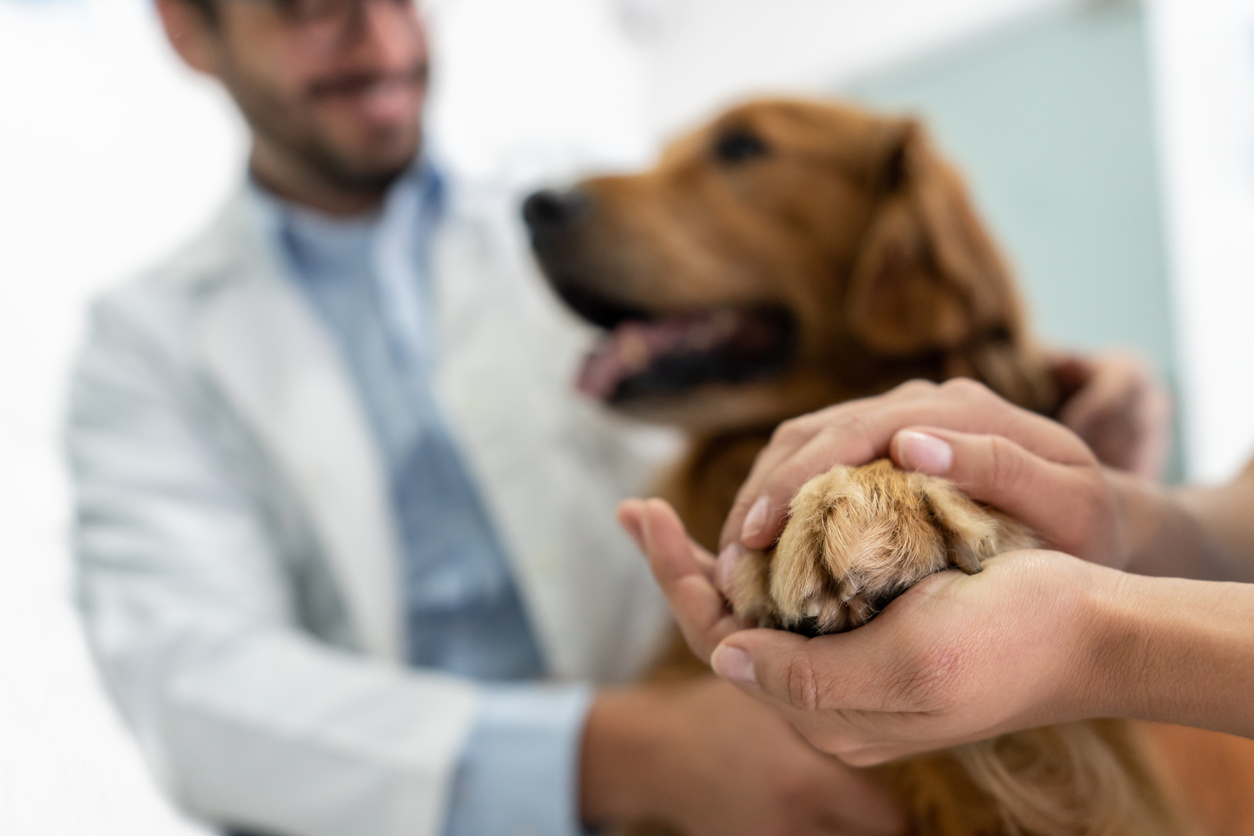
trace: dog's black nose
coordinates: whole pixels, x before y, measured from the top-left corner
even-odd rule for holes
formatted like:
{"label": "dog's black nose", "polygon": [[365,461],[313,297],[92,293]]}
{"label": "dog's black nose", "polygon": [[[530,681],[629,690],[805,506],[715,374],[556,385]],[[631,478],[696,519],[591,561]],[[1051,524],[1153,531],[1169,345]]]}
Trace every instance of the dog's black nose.
{"label": "dog's black nose", "polygon": [[551,229],[566,225],[577,219],[586,209],[589,199],[585,193],[577,189],[562,192],[546,189],[534,193],[525,200],[522,211],[524,219],[532,230]]}

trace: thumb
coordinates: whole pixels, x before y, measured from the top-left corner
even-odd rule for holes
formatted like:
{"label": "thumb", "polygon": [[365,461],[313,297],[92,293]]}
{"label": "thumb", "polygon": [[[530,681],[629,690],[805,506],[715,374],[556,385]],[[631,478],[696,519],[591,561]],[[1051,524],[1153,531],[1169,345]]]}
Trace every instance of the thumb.
{"label": "thumb", "polygon": [[856,710],[884,710],[886,693],[877,674],[883,666],[868,653],[867,630],[810,639],[794,633],[764,629],[740,631],[726,638],[712,653],[711,666],[719,676],[772,703],[801,711],[817,711],[832,708]]}
{"label": "thumb", "polygon": [[1106,504],[1105,482],[1097,468],[1051,462],[1030,452],[1015,442],[1001,436],[963,433],[933,428],[912,428],[897,432],[890,447],[893,460],[904,469],[945,478],[970,497],[993,506],[1026,524],[1055,547],[1072,554],[1086,550],[1088,527],[1085,522]]}

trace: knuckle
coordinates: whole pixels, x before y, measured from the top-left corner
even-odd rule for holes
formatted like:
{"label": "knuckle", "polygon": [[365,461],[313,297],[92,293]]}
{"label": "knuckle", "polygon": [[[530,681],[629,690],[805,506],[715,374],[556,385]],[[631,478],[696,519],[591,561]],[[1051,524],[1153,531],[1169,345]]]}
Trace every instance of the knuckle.
{"label": "knuckle", "polygon": [[727,519],[734,519],[743,518],[747,513],[753,501],[754,492],[743,488],[736,497],[729,513]]}
{"label": "knuckle", "polygon": [[1105,531],[1107,522],[1113,517],[1113,497],[1104,479],[1085,479],[1072,493],[1073,498],[1072,521],[1070,542],[1062,544],[1065,552],[1080,555],[1091,548],[1106,549],[1110,533]]}
{"label": "knuckle", "polygon": [[808,658],[800,655],[794,658],[788,667],[786,675],[786,687],[789,701],[792,706],[803,711],[811,711],[816,710],[819,704],[819,688],[814,669]]}
{"label": "knuckle", "polygon": [[798,440],[811,434],[808,424],[804,417],[788,419],[777,426],[771,436],[771,444],[782,444]]}
{"label": "knuckle", "polygon": [[1019,453],[1019,449],[1011,441],[999,436],[988,436],[988,472],[991,483],[1000,491],[1011,491],[1024,478],[1025,466],[1024,458]]}
{"label": "knuckle", "polygon": [[848,411],[843,413],[824,429],[824,439],[829,447],[837,446],[843,441],[854,439],[861,440],[869,439],[873,432],[873,425],[864,412],[860,411]]}
{"label": "knuckle", "polygon": [[939,389],[938,384],[928,380],[918,378],[907,381],[895,387],[891,394],[911,398],[933,393]]}
{"label": "knuckle", "polygon": [[941,391],[961,400],[972,401],[984,400],[990,397],[992,393],[985,385],[971,378],[960,377],[949,379],[940,385]]}

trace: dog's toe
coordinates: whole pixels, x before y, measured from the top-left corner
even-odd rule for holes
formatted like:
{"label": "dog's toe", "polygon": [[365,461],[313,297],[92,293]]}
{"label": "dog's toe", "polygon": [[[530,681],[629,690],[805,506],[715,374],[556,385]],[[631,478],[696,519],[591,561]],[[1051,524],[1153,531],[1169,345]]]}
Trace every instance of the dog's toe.
{"label": "dog's toe", "polygon": [[789,522],[773,553],[758,553],[743,565],[730,599],[736,612],[761,624],[813,635],[844,631],[865,624],[898,595],[923,578],[953,566],[973,575],[981,569],[981,560],[999,552],[1035,544],[1031,534],[1020,525],[971,501],[943,480],[898,471],[885,461],[859,468],[837,467],[806,484],[793,502]]}

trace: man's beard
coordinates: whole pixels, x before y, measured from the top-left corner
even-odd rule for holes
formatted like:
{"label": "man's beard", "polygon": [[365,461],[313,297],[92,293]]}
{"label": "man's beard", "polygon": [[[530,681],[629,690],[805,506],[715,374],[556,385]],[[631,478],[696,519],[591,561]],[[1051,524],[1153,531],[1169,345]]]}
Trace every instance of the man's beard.
{"label": "man's beard", "polygon": [[[420,130],[417,121],[412,127],[414,136],[405,149],[384,159],[356,159],[337,148],[317,131],[306,128],[286,100],[236,72],[225,78],[236,102],[254,132],[278,152],[298,162],[302,168],[314,174],[328,186],[340,192],[367,195],[381,194],[409,168],[420,147]],[[376,77],[361,75],[344,77],[315,84],[308,95],[315,97],[334,94],[372,83]],[[414,68],[409,81],[425,85],[428,68],[424,64]]]}
{"label": "man's beard", "polygon": [[314,172],[328,185],[341,192],[368,195],[381,194],[408,169],[419,146],[415,144],[414,151],[402,160],[366,165],[348,159],[315,136],[295,137],[281,137],[265,131],[255,122],[253,128],[267,138],[275,147],[299,160],[304,168]]}

